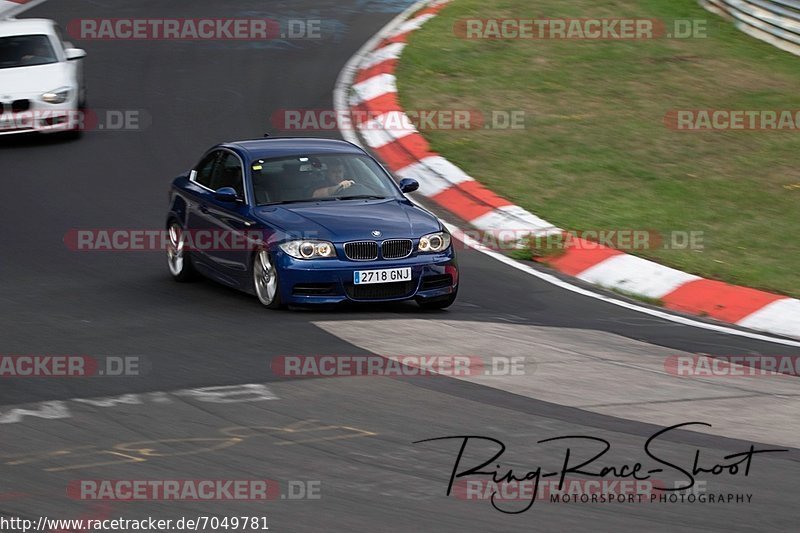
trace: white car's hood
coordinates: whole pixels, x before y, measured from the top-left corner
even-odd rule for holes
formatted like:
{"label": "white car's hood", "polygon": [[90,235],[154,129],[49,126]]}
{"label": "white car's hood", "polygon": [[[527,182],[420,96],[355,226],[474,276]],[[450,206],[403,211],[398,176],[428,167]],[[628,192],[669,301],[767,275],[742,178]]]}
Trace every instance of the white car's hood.
{"label": "white car's hood", "polygon": [[69,86],[74,86],[69,67],[63,62],[34,66],[0,69],[0,101],[6,97],[28,97],[62,87]]}

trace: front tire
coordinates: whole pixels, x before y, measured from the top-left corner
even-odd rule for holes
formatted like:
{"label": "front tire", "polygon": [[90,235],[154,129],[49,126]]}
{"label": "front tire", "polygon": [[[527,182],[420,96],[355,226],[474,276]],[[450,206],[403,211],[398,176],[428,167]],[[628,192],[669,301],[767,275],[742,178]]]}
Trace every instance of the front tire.
{"label": "front tire", "polygon": [[75,110],[70,112],[75,114],[70,116],[72,121],[76,115],[78,118],[76,125],[75,123],[73,128],[63,133],[63,138],[69,140],[77,140],[83,137],[86,117],[85,116],[85,102],[79,101]]}
{"label": "front tire", "polygon": [[269,309],[280,309],[282,306],[280,295],[280,283],[277,269],[274,265],[269,253],[265,250],[256,251],[253,262],[253,285],[254,291],[260,303],[265,307]]}
{"label": "front tire", "polygon": [[457,297],[457,287],[454,292],[446,296],[429,299],[425,299],[419,298],[416,300],[418,305],[425,310],[437,310],[444,309],[452,305],[455,301]]}
{"label": "front tire", "polygon": [[192,263],[190,255],[186,250],[186,241],[183,229],[175,221],[169,224],[168,232],[169,240],[167,247],[167,255],[169,271],[175,281],[182,282],[186,282],[191,281],[197,278],[197,273]]}

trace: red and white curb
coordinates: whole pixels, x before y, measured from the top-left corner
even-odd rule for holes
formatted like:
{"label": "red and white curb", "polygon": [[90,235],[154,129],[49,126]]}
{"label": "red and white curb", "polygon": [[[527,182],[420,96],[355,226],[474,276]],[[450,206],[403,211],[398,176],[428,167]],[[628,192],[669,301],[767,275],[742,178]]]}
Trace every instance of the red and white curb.
{"label": "red and white curb", "polygon": [[11,17],[21,12],[31,8],[38,4],[39,4],[47,0],[0,0],[0,19]]}
{"label": "red and white curb", "polygon": [[[513,230],[517,236],[521,230],[537,235],[561,232],[559,228],[488,190],[472,177],[432,150],[422,135],[412,127],[400,106],[394,72],[409,35],[437,14],[450,0],[418,2],[405,11],[374,37],[354,56],[342,72],[335,97],[338,106],[355,112],[351,117],[370,117],[362,122],[342,124],[342,131],[356,130],[364,143],[400,178],[410,177],[419,181],[421,194],[480,230],[491,231]],[[660,300],[670,309],[713,318],[753,329],[800,339],[800,300],[702,278],[606,247],[591,244],[568,248],[563,255],[548,260],[549,265],[561,272],[597,285]]]}

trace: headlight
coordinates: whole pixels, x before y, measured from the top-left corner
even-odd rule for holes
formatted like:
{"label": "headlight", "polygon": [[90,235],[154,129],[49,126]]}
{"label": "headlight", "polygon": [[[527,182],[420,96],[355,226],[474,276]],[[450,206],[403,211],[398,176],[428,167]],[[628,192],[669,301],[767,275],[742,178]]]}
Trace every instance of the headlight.
{"label": "headlight", "polygon": [[439,232],[437,233],[431,234],[421,237],[418,246],[418,251],[423,252],[434,253],[443,251],[450,247],[451,237],[447,232]]}
{"label": "headlight", "polygon": [[45,102],[53,104],[60,104],[65,102],[69,98],[71,90],[69,87],[61,87],[63,88],[56,89],[52,91],[49,91],[41,95],[41,99]]}
{"label": "headlight", "polygon": [[333,244],[326,241],[304,240],[296,240],[281,244],[280,247],[283,251],[294,258],[301,259],[334,258],[336,254]]}

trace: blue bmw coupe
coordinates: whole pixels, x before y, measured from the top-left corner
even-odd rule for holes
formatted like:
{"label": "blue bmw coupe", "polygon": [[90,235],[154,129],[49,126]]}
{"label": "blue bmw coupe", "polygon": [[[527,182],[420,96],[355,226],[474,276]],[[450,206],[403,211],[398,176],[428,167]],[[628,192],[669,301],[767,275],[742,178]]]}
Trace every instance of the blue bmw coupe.
{"label": "blue bmw coupe", "polygon": [[375,159],[353,144],[344,141],[307,138],[270,138],[219,144],[205,153],[194,169],[174,179],[169,196],[167,256],[170,273],[177,281],[188,281],[199,274],[256,296],[263,306],[274,309],[289,305],[334,304],[345,302],[381,302],[414,299],[423,308],[440,309],[450,306],[456,298],[460,276],[450,235],[435,216],[410,202],[403,194],[415,191],[419,185],[414,179],[403,179],[398,185]]}

